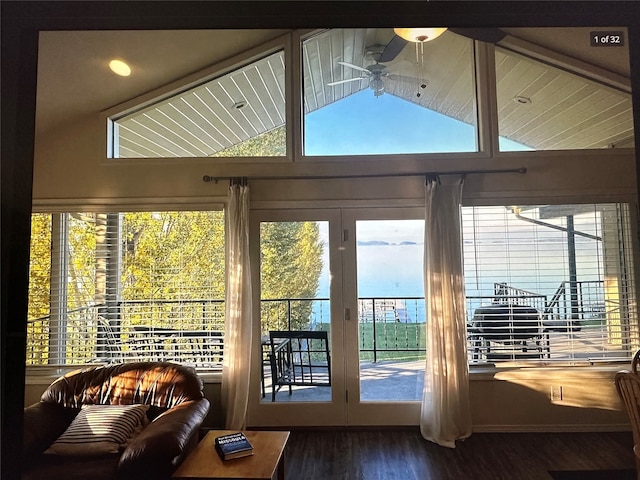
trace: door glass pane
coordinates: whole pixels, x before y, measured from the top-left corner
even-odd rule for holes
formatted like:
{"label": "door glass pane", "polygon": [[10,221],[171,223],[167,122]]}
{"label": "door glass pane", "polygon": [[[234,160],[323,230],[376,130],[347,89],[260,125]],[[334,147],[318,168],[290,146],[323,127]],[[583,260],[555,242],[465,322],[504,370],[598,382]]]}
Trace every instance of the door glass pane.
{"label": "door glass pane", "polygon": [[330,325],[330,312],[329,291],[330,283],[329,260],[329,222],[293,222],[262,222],[260,227],[261,329],[263,354],[262,365],[262,386],[263,402],[326,402],[331,400]]}
{"label": "door glass pane", "polygon": [[358,315],[359,326],[358,335],[360,366],[360,395],[362,401],[412,401],[421,400],[425,359],[425,312],[423,270],[424,220],[367,220],[356,222]]}
{"label": "door glass pane", "polygon": [[310,156],[371,155],[452,152],[477,152],[475,93],[473,73],[473,41],[449,31],[432,41],[421,44],[407,42],[396,36],[392,28],[372,28],[368,29],[331,29],[309,38],[303,42],[304,155]]}

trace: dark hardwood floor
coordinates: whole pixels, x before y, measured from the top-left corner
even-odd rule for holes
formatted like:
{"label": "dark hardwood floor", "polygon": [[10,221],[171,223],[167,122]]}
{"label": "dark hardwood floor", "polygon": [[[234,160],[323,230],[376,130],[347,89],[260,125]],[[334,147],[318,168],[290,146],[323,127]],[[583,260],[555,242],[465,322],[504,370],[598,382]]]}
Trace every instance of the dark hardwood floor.
{"label": "dark hardwood floor", "polygon": [[424,440],[417,429],[391,430],[292,430],[286,453],[287,480],[476,480],[550,480],[548,470],[614,470],[635,468],[631,432],[595,433],[476,433],[453,449],[441,447]]}

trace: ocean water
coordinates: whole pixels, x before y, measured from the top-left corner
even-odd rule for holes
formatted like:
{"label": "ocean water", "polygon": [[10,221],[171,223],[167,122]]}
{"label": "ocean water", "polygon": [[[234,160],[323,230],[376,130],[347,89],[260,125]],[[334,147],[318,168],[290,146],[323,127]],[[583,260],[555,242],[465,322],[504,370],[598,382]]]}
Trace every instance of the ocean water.
{"label": "ocean water", "polygon": [[[494,283],[505,283],[512,287],[551,297],[562,283],[570,279],[566,242],[551,242],[540,245],[533,245],[529,242],[518,245],[511,244],[489,243],[478,246],[465,245],[464,260],[465,292],[468,297],[479,296],[490,297],[494,291]],[[386,298],[397,299],[409,297],[424,297],[423,266],[423,244],[391,244],[387,245],[358,245],[357,253],[358,269],[358,298]],[[577,280],[582,281],[601,280],[602,255],[596,242],[583,241],[576,244]],[[405,302],[407,313],[403,321],[424,322],[424,302],[409,300]],[[318,298],[329,298],[329,274],[326,261],[318,292]],[[470,301],[470,310],[490,300],[486,298]],[[396,306],[402,308],[402,302]]]}

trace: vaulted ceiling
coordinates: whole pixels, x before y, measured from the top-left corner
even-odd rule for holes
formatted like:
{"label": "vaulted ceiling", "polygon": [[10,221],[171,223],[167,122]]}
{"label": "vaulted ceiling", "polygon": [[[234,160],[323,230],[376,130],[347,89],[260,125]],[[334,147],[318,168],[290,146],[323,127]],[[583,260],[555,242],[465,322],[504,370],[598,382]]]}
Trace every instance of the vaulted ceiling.
{"label": "vaulted ceiling", "polygon": [[[43,32],[40,41],[36,129],[40,133],[99,112],[264,43],[285,33],[281,30],[196,31]],[[528,29],[505,29],[510,35],[536,47],[555,47],[553,51],[583,66],[578,76],[566,68],[545,64],[524,55],[498,49],[496,53],[498,118],[502,135],[537,149],[600,148],[619,145],[632,147],[633,129],[630,94],[584,74],[584,66],[592,65],[600,75],[609,73],[618,81],[629,77],[627,49],[599,49],[588,46],[589,29]],[[145,110],[146,115],[123,124],[122,131],[131,133],[122,143],[122,156],[206,156],[284,124],[284,55],[275,54],[213,80],[177,100],[157,104]],[[472,41],[450,31],[418,52],[411,43],[384,65],[390,76],[383,78],[385,92],[468,123],[475,123]],[[393,29],[335,29],[312,37],[305,42],[303,50],[304,109],[309,112],[339,100],[370,86],[370,77],[344,63],[364,68],[376,64],[376,57],[393,36]],[[115,77],[107,68],[108,59],[125,57],[132,66],[133,74],[126,78]],[[417,95],[423,82],[429,84],[424,95]],[[237,108],[239,100],[245,101],[250,108]],[[416,72],[417,53],[423,69]]]}

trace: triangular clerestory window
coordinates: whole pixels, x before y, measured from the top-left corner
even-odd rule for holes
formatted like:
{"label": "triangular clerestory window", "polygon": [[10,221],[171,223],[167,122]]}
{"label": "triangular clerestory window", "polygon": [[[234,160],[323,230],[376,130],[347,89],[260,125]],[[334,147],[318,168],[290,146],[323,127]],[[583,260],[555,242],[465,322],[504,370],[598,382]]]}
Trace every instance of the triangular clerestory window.
{"label": "triangular clerestory window", "polygon": [[279,51],[244,65],[215,78],[114,120],[112,134],[113,158],[225,157],[265,157],[284,156],[286,152],[285,117],[285,72],[284,51]]}

